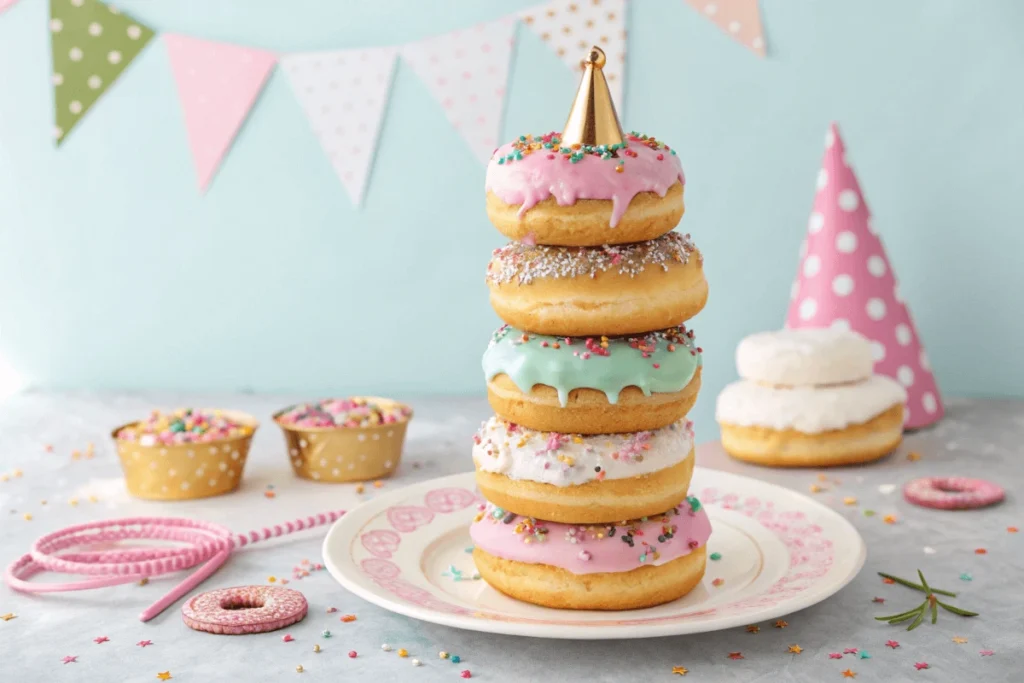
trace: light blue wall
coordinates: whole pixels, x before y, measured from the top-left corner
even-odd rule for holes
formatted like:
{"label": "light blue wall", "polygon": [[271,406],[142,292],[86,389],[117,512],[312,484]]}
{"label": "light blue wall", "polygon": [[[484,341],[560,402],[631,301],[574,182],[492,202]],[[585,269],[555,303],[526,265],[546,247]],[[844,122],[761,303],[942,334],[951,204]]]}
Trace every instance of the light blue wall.
{"label": "light blue wall", "polygon": [[[280,73],[273,77],[206,196],[197,193],[180,110],[163,43],[153,42],[57,152],[53,146],[46,1],[24,0],[0,18],[0,351],[31,383],[49,387],[241,389],[419,394],[482,392],[478,358],[497,320],[487,305],[483,273],[490,250],[502,242],[483,213],[483,172],[410,69],[400,65],[365,208],[352,208]],[[705,437],[712,434],[713,395],[734,376],[731,352],[743,334],[781,325],[807,217],[827,123],[839,120],[856,169],[946,394],[1022,394],[1024,365],[1015,360],[1024,332],[1018,296],[1024,288],[1024,89],[1023,3],[889,0],[810,2],[762,0],[771,59],[757,60],[678,0],[636,0],[631,3],[626,126],[655,133],[678,148],[688,176],[686,229],[704,251],[712,296],[695,326],[706,353],[705,389],[695,415]],[[533,2],[300,0],[123,0],[119,6],[157,29],[289,51],[398,43],[491,19]],[[560,126],[576,80],[536,37],[520,28],[504,137]]]}

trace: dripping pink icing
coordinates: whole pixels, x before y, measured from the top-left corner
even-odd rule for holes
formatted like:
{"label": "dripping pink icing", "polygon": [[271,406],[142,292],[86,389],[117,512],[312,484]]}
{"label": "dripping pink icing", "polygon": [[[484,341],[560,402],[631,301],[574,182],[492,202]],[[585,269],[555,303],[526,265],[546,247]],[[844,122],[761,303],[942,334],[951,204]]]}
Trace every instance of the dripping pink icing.
{"label": "dripping pink icing", "polygon": [[[579,199],[610,199],[613,203],[610,228],[617,225],[634,197],[641,192],[653,192],[663,197],[675,182],[685,185],[685,177],[678,157],[667,147],[653,148],[638,136],[626,135],[626,150],[618,150],[618,158],[603,159],[593,154],[583,154],[578,163],[572,163],[556,149],[537,149],[519,159],[498,164],[498,160],[514,152],[522,144],[519,140],[506,144],[496,150],[489,162],[486,177],[486,189],[510,205],[520,205],[519,218],[538,203],[552,196],[562,206],[572,205]],[[624,165],[622,173],[615,171],[620,162]]]}
{"label": "dripping pink icing", "polygon": [[[499,517],[505,513],[489,503],[482,512],[482,517],[471,525],[470,533],[475,545],[488,554],[508,560],[561,567],[575,574],[630,571],[646,565],[661,565],[688,554],[694,549],[705,546],[711,533],[711,524],[702,506],[694,512],[685,501],[677,510],[678,514],[668,513],[624,524],[573,525],[550,522],[540,522],[517,516],[508,524]],[[658,540],[666,525],[676,526],[672,536],[663,541]],[[620,538],[630,530],[634,531],[632,547]],[[533,524],[543,527],[548,532],[539,534]],[[614,537],[607,535],[610,527],[615,527]],[[656,547],[658,555],[656,560],[650,546]],[[598,532],[604,533],[603,539],[595,537]],[[499,518],[495,518],[494,510],[498,510]]]}

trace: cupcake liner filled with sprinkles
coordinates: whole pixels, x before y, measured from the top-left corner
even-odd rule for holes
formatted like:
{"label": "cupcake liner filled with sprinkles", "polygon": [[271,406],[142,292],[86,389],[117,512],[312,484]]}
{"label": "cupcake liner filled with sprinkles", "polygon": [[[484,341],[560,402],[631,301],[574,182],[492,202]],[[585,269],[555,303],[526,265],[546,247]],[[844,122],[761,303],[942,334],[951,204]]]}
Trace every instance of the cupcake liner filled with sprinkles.
{"label": "cupcake liner filled with sprinkles", "polygon": [[372,397],[349,397],[328,399],[291,406],[276,413],[273,419],[284,432],[289,460],[298,477],[325,482],[344,482],[373,480],[388,476],[396,470],[401,457],[407,426],[414,413],[409,406],[386,398]]}
{"label": "cupcake liner filled with sprinkles", "polygon": [[112,431],[129,493],[135,497],[154,500],[182,500],[215,496],[233,491],[238,487],[254,433],[259,425],[253,416],[235,411],[204,409],[180,409],[172,412],[153,411],[148,418],[121,426]]}

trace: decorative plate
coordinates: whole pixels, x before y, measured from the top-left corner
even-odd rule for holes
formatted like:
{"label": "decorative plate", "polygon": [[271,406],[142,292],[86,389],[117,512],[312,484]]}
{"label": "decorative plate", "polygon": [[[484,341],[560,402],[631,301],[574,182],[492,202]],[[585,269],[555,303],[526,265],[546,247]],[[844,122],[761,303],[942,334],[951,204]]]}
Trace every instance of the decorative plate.
{"label": "decorative plate", "polygon": [[325,566],[346,589],[385,609],[417,619],[469,630],[526,636],[571,639],[609,639],[642,638],[713,631],[781,617],[827,599],[852,580],[866,561],[866,546],[854,527],[836,512],[789,489],[742,476],[697,467],[689,491],[703,502],[713,526],[707,553],[721,553],[719,561],[709,561],[703,583],[680,600],[648,609],[616,612],[556,610],[523,603],[503,595],[475,576],[468,528],[481,501],[472,472],[439,478],[396,490],[357,507],[331,526],[323,546]]}

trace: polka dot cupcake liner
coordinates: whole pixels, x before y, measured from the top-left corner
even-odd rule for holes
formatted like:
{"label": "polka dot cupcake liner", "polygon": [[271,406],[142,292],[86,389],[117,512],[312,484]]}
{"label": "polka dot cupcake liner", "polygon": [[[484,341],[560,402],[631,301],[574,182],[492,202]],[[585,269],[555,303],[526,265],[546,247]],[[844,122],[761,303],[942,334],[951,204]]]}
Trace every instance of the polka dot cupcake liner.
{"label": "polka dot cupcake liner", "polygon": [[[374,480],[387,477],[394,473],[401,459],[407,427],[412,417],[411,409],[404,419],[392,423],[361,427],[303,427],[282,423],[278,418],[290,409],[286,408],[275,413],[274,419],[284,433],[289,460],[296,475],[309,480],[332,483]],[[357,397],[376,404],[385,410],[407,407],[391,399],[376,397]]]}
{"label": "polka dot cupcake liner", "polygon": [[140,423],[134,422],[116,427],[112,432],[124,473],[128,492],[138,498],[152,500],[183,500],[209,497],[226,494],[238,488],[254,434],[259,422],[250,415],[235,411],[221,410],[221,414],[232,421],[250,427],[245,435],[201,443],[143,445],[138,442],[118,438],[119,432]]}

